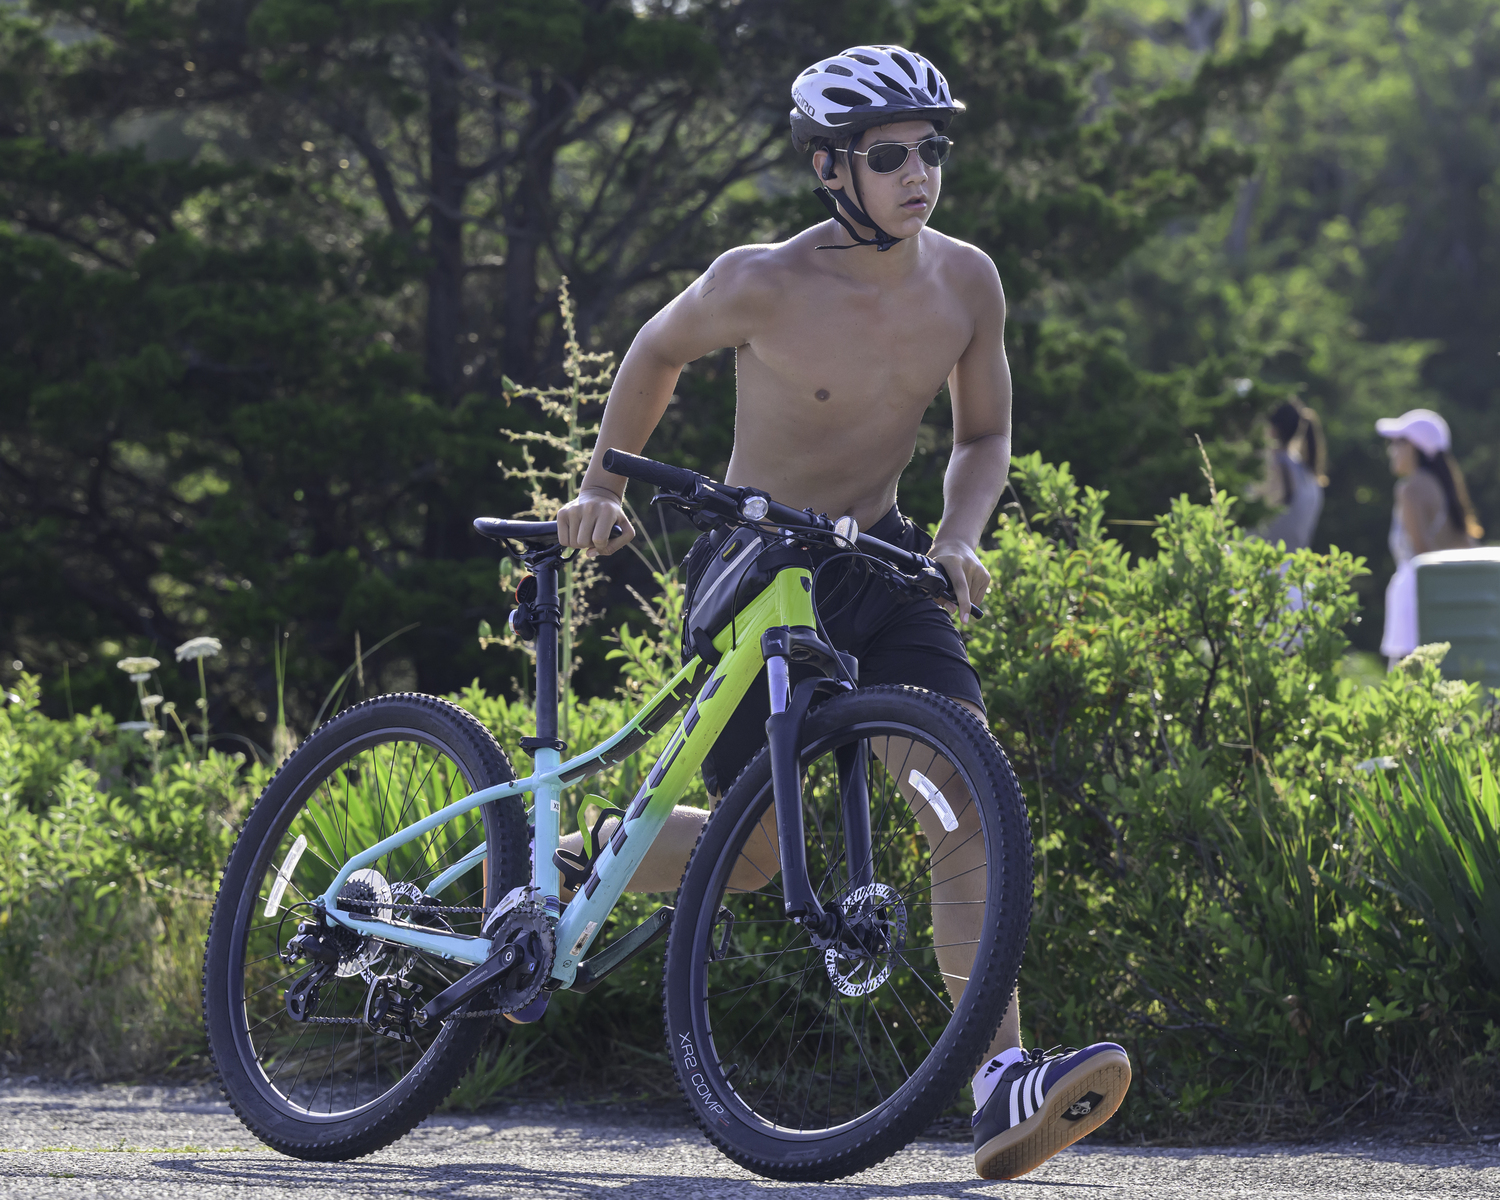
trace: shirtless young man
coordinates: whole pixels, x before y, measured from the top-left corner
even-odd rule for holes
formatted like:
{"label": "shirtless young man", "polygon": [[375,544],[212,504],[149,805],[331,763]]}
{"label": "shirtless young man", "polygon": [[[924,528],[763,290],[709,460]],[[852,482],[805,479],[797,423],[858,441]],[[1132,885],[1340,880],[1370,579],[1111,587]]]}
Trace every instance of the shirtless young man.
{"label": "shirtless young man", "polygon": [[[605,411],[594,457],[577,497],[557,514],[562,544],[608,555],[635,536],[621,508],[625,481],[599,466],[606,448],[639,453],[664,412],[685,364],[725,347],[737,351],[736,438],[725,481],[761,488],[789,506],[853,518],[866,533],[925,552],[948,571],[963,622],[991,581],[975,550],[1005,485],[1010,453],[1011,382],[1003,344],[1005,302],[996,266],[976,248],[926,228],[939,197],[942,164],[951,148],[942,131],[960,110],[940,72],[921,56],[895,46],[861,46],[812,65],[793,84],[792,132],[799,150],[810,148],[831,218],[780,244],[740,246],[721,255],[703,276],[642,327],[620,366]],[[981,1176],[1024,1174],[1098,1124],[1098,1109],[1115,1111],[1129,1082],[1124,1050],[1110,1042],[1054,1054],[1022,1051],[1016,998],[974,1083],[976,1168]],[[859,657],[861,684],[900,683],[942,692],[984,717],[978,680],[950,618],[930,601],[896,605],[878,583],[850,607],[858,624],[827,622],[834,643]],[[931,546],[896,510],[897,482],[912,455],[922,415],[946,380],[952,399],[954,446],[945,478],[943,517]],[[708,813],[681,806],[668,823],[631,884],[638,891],[674,890]],[[708,774],[726,787],[763,742],[764,715],[750,698],[713,749]],[[1092,1081],[1085,1098],[1065,1109],[1047,1098],[1084,1078]],[[563,846],[578,852],[576,833]]]}

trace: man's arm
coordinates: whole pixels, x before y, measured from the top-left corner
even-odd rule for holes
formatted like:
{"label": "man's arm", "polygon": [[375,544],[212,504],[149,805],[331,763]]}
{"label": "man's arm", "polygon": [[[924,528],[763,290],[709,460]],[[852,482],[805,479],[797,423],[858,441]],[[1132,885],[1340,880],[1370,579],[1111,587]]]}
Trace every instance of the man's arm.
{"label": "man's arm", "polygon": [[[635,531],[621,511],[626,478],[604,471],[599,461],[609,448],[639,454],[670,401],[684,365],[715,350],[745,344],[755,325],[756,315],[768,292],[755,260],[755,248],[742,248],[722,254],[709,270],[641,328],[617,371],[604,412],[594,453],[577,496],[558,512],[559,538],[562,545],[587,549],[591,555],[609,554],[632,539]],[[624,533],[612,539],[609,533],[617,523]]]}
{"label": "man's arm", "polygon": [[958,598],[957,610],[961,622],[968,622],[970,604],[980,602],[991,580],[975,550],[1006,484],[1010,455],[1011,415],[1011,378],[1004,347],[1005,300],[997,271],[988,256],[974,250],[977,266],[972,287],[975,321],[974,336],[949,377],[955,441],[944,481],[944,513],[929,556],[945,566]]}

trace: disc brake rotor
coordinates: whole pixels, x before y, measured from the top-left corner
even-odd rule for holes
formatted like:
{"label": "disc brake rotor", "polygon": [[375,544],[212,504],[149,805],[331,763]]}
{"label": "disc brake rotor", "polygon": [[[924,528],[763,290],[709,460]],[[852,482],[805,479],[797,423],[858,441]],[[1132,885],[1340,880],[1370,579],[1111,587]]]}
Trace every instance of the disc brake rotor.
{"label": "disc brake rotor", "polygon": [[905,946],[907,915],[904,904],[895,890],[887,885],[875,883],[858,888],[840,901],[845,931],[838,945],[827,948],[824,955],[825,969],[835,989],[845,996],[856,997],[870,994],[884,984],[891,974],[896,959]]}
{"label": "disc brake rotor", "polygon": [[[392,914],[393,894],[391,886],[380,872],[366,868],[352,873],[339,893],[339,905],[342,910],[361,919],[390,921]],[[386,955],[388,948],[385,943],[340,926],[334,934],[341,951],[335,974],[339,977],[349,977],[358,974],[373,978],[373,968]]]}

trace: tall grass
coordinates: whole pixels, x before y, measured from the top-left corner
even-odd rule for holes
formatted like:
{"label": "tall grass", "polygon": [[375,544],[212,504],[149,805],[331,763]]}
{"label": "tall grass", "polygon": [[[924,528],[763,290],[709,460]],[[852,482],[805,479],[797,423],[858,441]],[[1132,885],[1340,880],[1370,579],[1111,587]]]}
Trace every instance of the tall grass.
{"label": "tall grass", "polygon": [[1394,771],[1378,773],[1371,783],[1351,789],[1350,804],[1369,841],[1376,880],[1422,917],[1432,935],[1454,949],[1469,947],[1493,984],[1500,985],[1500,792],[1492,764],[1478,741],[1427,742]]}

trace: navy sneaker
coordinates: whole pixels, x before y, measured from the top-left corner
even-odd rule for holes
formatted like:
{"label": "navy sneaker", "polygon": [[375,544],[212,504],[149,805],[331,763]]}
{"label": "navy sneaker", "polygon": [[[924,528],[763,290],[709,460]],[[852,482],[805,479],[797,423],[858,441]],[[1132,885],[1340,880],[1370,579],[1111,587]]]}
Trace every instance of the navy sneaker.
{"label": "navy sneaker", "polygon": [[992,1060],[989,1070],[1001,1072],[998,1082],[973,1119],[976,1172],[983,1178],[1013,1179],[1028,1172],[1104,1123],[1118,1108],[1132,1079],[1128,1056],[1120,1045],[1104,1042],[1078,1050],[1031,1051],[1007,1068]]}

